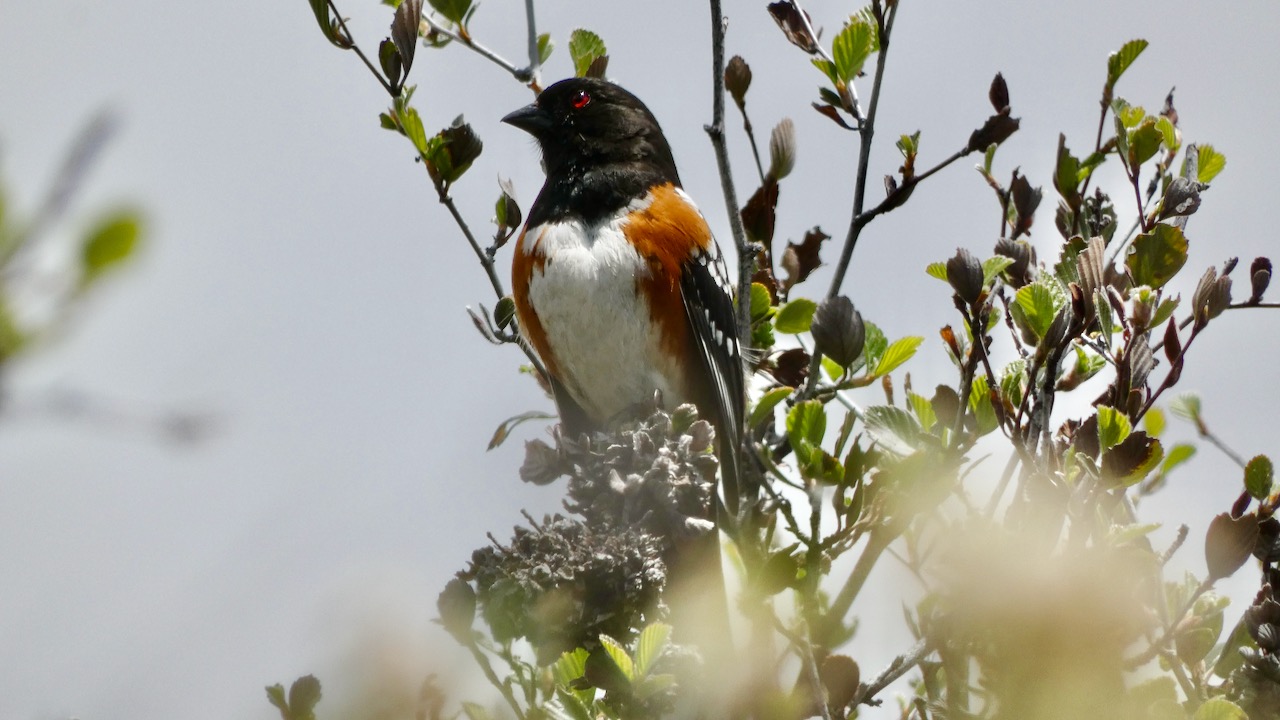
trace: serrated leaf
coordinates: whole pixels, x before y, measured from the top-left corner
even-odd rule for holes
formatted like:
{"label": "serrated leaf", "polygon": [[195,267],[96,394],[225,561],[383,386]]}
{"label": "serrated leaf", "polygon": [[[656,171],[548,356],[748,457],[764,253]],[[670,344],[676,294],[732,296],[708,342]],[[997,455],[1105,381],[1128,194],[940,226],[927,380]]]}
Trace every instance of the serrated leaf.
{"label": "serrated leaf", "polygon": [[1265,455],[1257,455],[1248,462],[1244,471],[1244,484],[1249,495],[1259,500],[1264,500],[1272,494],[1274,471],[1272,461]]}
{"label": "serrated leaf", "polygon": [[1181,229],[1175,226],[1159,222],[1150,232],[1138,235],[1133,242],[1125,263],[1135,286],[1145,285],[1155,289],[1162,287],[1177,274],[1186,262],[1188,254],[1188,242]]}
{"label": "serrated leaf", "polygon": [[1060,308],[1058,300],[1046,284],[1047,280],[1027,285],[1019,289],[1015,296],[1016,303],[1029,328],[1037,338],[1043,338],[1054,320]]}
{"label": "serrated leaf", "polygon": [[576,76],[584,77],[593,62],[598,58],[607,54],[607,49],[603,40],[594,32],[579,27],[571,32],[568,49],[574,66]]}
{"label": "serrated leaf", "polygon": [[544,706],[551,720],[594,720],[594,716],[581,695],[585,695],[585,691],[581,693],[567,691],[562,688],[556,688],[556,698]]}
{"label": "serrated leaf", "polygon": [[1130,434],[1132,430],[1131,424],[1127,416],[1115,408],[1106,405],[1097,407],[1099,450],[1104,453],[1124,441]]}
{"label": "serrated leaf", "polygon": [[863,65],[872,52],[872,43],[876,31],[857,15],[850,17],[850,21],[833,39],[832,58],[835,63],[835,72],[838,80],[846,84],[853,81],[861,70]]}
{"label": "serrated leaf", "polygon": [[920,425],[912,415],[905,410],[892,406],[873,406],[865,410],[865,423],[871,435],[878,445],[886,451],[901,456],[906,456],[915,451],[922,431]]}
{"label": "serrated leaf", "polygon": [[289,690],[288,702],[290,720],[315,720],[315,707],[322,697],[320,681],[312,675],[306,675],[294,681]]}
{"label": "serrated leaf", "polygon": [[946,262],[933,262],[926,266],[926,273],[929,275],[945,282],[948,282]]}
{"label": "serrated leaf", "polygon": [[1108,91],[1114,87],[1116,83],[1124,73],[1147,47],[1149,43],[1143,39],[1134,39],[1124,44],[1121,49],[1111,54],[1108,59],[1107,85]]}
{"label": "serrated leaf", "polygon": [[864,340],[863,351],[859,359],[850,366],[851,371],[855,371],[860,367],[873,367],[877,365],[884,354],[888,345],[887,339],[880,328],[872,322],[864,320]]}
{"label": "serrated leaf", "polygon": [[1197,175],[1197,180],[1202,183],[1210,183],[1226,166],[1226,156],[1218,152],[1210,145],[1205,144],[1197,147],[1198,154]]}
{"label": "serrated leaf", "polygon": [[773,413],[778,404],[791,395],[795,388],[788,387],[780,387],[769,390],[763,394],[752,409],[748,421],[748,427],[753,428],[759,427],[773,418]]}
{"label": "serrated leaf", "polygon": [[602,647],[611,660],[629,682],[634,682],[637,676],[633,662],[626,650],[619,642],[607,635],[601,634],[599,638]]}
{"label": "serrated leaf", "polygon": [[751,286],[750,305],[750,315],[753,322],[763,319],[768,313],[770,309],[772,299],[768,288],[762,284],[753,282]]}
{"label": "serrated leaf", "polygon": [[826,419],[825,409],[819,400],[808,400],[794,405],[787,416],[786,427],[788,438],[801,463],[807,462],[813,449],[820,444],[825,433]]}
{"label": "serrated leaf", "polygon": [[655,663],[666,651],[672,627],[663,623],[652,623],[643,630],[638,639],[635,660],[637,676],[641,678],[646,678]]}
{"label": "serrated leaf", "polygon": [[984,284],[989,285],[993,279],[1013,264],[1014,260],[1008,256],[998,255],[987,259],[982,263],[984,278]]}
{"label": "serrated leaf", "polygon": [[897,340],[887,347],[881,356],[872,374],[876,376],[885,376],[912,358],[925,338],[917,336],[909,336]]}
{"label": "serrated leaf", "polygon": [[797,298],[788,302],[779,308],[775,321],[775,330],[785,334],[799,334],[809,330],[817,306],[815,302],[806,298]]}
{"label": "serrated leaf", "polygon": [[552,671],[557,685],[564,687],[569,687],[571,683],[583,677],[586,667],[586,663],[590,653],[585,649],[580,647],[571,652],[564,652],[552,666]]}
{"label": "serrated leaf", "polygon": [[930,400],[913,392],[907,392],[907,400],[909,405],[916,416],[923,431],[929,432],[937,422],[937,417]]}
{"label": "serrated leaf", "polygon": [[999,420],[996,414],[990,392],[988,380],[983,374],[974,378],[971,388],[968,405],[975,418],[977,435],[985,435],[995,430],[999,425]]}

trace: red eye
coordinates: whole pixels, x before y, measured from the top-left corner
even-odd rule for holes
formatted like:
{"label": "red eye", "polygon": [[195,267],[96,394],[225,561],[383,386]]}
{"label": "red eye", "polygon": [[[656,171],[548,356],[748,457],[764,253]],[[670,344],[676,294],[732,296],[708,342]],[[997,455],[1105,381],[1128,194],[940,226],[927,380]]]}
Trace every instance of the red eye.
{"label": "red eye", "polygon": [[582,109],[591,103],[591,96],[585,91],[580,91],[574,95],[571,101],[572,107],[576,109]]}

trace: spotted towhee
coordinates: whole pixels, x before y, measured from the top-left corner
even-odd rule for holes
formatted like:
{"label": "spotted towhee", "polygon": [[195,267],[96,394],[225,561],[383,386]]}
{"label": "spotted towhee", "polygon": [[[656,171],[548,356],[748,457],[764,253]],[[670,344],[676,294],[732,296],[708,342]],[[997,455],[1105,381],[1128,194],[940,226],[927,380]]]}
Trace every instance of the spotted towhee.
{"label": "spotted towhee", "polygon": [[723,260],[705,219],[682,188],[669,145],[652,113],[636,96],[609,81],[573,77],[547,87],[532,104],[503,117],[503,121],[533,134],[540,146],[547,180],[532,206],[514,254],[512,283],[520,330],[546,365],[563,425],[570,433],[602,428],[620,413],[652,399],[656,390],[668,405],[692,401],[717,430],[727,502],[737,506],[738,448],[744,403],[744,384],[733,306]]}

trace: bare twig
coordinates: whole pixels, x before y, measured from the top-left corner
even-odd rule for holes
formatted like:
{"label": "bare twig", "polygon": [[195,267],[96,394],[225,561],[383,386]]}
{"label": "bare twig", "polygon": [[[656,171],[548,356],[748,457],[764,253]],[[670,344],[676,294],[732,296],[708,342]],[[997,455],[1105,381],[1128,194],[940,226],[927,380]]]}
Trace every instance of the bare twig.
{"label": "bare twig", "polygon": [[346,40],[349,44],[349,48],[356,54],[368,69],[378,80],[386,92],[393,98],[398,97],[398,89],[392,86],[383,75],[371,62],[359,47],[347,26],[345,21],[333,0],[328,0],[329,7],[337,20]]}
{"label": "bare twig", "polygon": [[731,170],[724,130],[724,72],[725,68],[724,47],[725,20],[721,6],[721,0],[710,0],[712,44],[713,100],[713,120],[703,128],[710,138],[715,154],[731,231],[738,257],[738,315],[737,320],[739,341],[745,350],[750,340],[750,286],[754,263],[754,255],[748,247]]}
{"label": "bare twig", "polygon": [[531,37],[530,58],[530,65],[524,68],[518,67],[513,63],[486,46],[465,35],[452,31],[428,15],[424,13],[422,21],[433,33],[446,37],[470,49],[512,75],[514,79],[530,86],[536,94],[541,88],[537,81],[540,68],[538,63],[537,40],[532,0],[526,0],[526,9],[529,33]]}
{"label": "bare twig", "polygon": [[922,639],[908,652],[893,659],[885,669],[871,682],[861,686],[853,705],[866,703],[871,704],[875,696],[922,661],[934,651],[928,639]]}
{"label": "bare twig", "polygon": [[1206,578],[1195,590],[1176,614],[1170,617],[1166,627],[1159,639],[1152,643],[1148,649],[1140,654],[1126,661],[1126,666],[1130,669],[1135,669],[1145,664],[1158,656],[1172,639],[1186,614],[1192,610],[1196,601],[1213,586],[1212,578]]}

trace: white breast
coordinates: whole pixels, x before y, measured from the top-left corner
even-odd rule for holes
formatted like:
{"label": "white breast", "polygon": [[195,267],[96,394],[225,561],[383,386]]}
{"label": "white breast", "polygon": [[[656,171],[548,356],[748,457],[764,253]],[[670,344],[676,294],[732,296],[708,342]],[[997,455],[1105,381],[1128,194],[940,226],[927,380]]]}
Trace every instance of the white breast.
{"label": "white breast", "polygon": [[569,391],[588,414],[597,419],[607,419],[653,397],[654,390],[660,391],[668,408],[683,401],[677,379],[665,376],[658,369],[664,365],[659,336],[652,321],[648,304],[637,292],[639,281],[650,276],[650,269],[622,234],[625,212],[621,218],[591,227],[575,219],[549,224],[527,231],[522,242],[538,246],[521,248],[546,258],[539,273],[535,266],[529,289],[529,302],[535,310]]}

